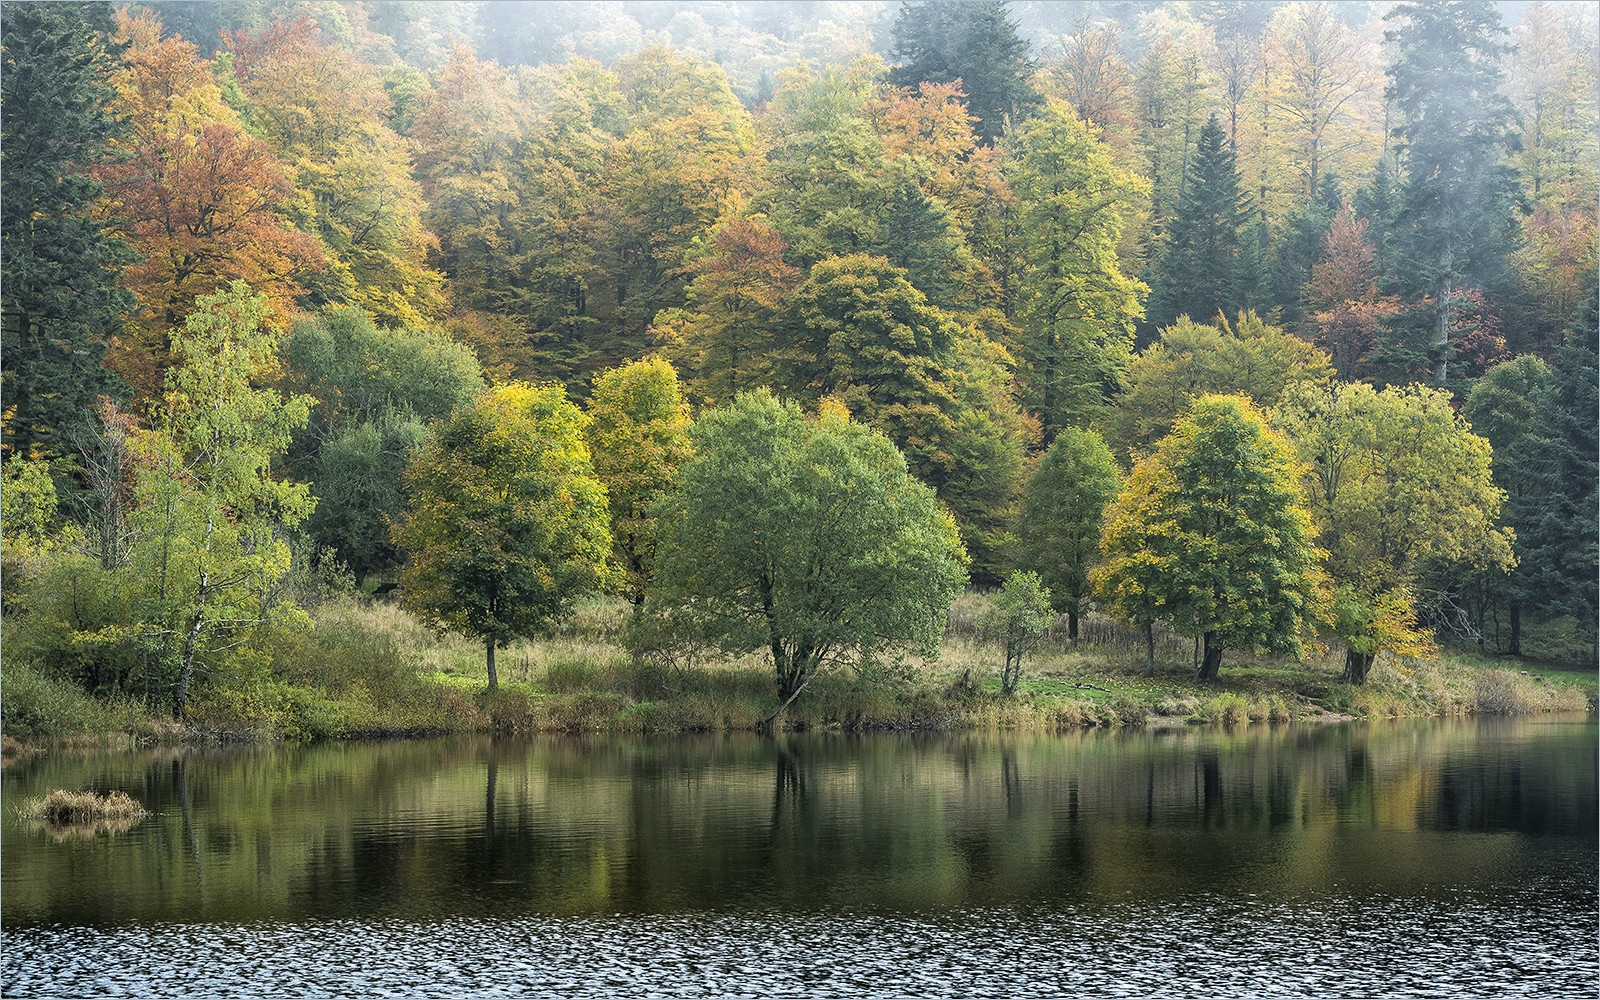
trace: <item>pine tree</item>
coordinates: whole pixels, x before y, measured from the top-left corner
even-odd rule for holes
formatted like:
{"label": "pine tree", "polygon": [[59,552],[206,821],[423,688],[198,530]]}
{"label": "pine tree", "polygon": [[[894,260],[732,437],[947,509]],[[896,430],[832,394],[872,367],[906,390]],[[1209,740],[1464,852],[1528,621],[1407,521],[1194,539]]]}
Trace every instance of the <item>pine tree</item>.
{"label": "pine tree", "polygon": [[0,198],[3,203],[3,332],[4,448],[7,453],[61,454],[70,451],[75,432],[89,428],[95,396],[116,393],[117,378],[100,364],[130,297],[117,286],[117,269],[132,257],[126,245],[92,208],[103,186],[87,174],[122,128],[108,108],[115,95],[107,79],[117,53],[101,40],[115,27],[110,4],[7,4],[3,11],[4,67],[0,74],[4,127]]}
{"label": "pine tree", "polygon": [[1185,314],[1202,323],[1221,313],[1234,313],[1239,307],[1236,285],[1241,247],[1241,233],[1247,221],[1248,211],[1242,190],[1234,151],[1229,145],[1215,113],[1201,129],[1197,151],[1190,163],[1186,191],[1170,230],[1170,246],[1161,265],[1161,282],[1154,292],[1151,319],[1162,326]]}
{"label": "pine tree", "polygon": [[893,55],[900,63],[888,74],[891,86],[915,89],[924,82],[948,83],[960,78],[969,99],[969,111],[978,119],[973,127],[983,142],[991,146],[1009,123],[1018,123],[1032,117],[1044,102],[1028,81],[1037,66],[1030,56],[1030,42],[1019,36],[1007,10],[1008,4],[999,0],[932,0],[915,4],[906,0],[895,18]]}

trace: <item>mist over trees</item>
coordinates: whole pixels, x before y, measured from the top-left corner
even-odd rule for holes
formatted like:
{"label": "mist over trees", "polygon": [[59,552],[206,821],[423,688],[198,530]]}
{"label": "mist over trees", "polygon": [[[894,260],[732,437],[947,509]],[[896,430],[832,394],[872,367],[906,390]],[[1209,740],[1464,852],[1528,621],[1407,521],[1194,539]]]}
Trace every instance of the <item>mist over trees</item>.
{"label": "mist over trees", "polygon": [[[8,483],[39,504],[8,538],[8,586],[69,550],[92,553],[128,619],[75,630],[121,643],[120,680],[184,701],[183,615],[236,599],[156,588],[147,561],[193,531],[201,495],[242,539],[224,554],[257,574],[288,573],[290,558],[395,581],[429,623],[498,645],[556,622],[577,595],[609,587],[645,614],[695,614],[727,649],[770,649],[786,698],[826,661],[937,639],[934,623],[961,576],[986,589],[1033,571],[1059,613],[1106,613],[1139,630],[1161,622],[1203,637],[1211,676],[1225,647],[1296,651],[1315,634],[1345,643],[1354,682],[1379,654],[1423,651],[1438,631],[1512,652],[1593,645],[1597,614],[1593,536],[1600,30],[1593,5],[1422,0],[1414,3],[664,3],[259,2],[5,5],[3,449]],[[857,499],[915,509],[898,552],[793,548],[795,574],[900,573],[915,609],[804,603],[855,597],[800,589],[782,624],[713,553],[683,550],[766,524],[786,529]],[[730,500],[694,494],[741,461],[740,421],[770,424],[806,450],[768,478],[835,493]],[[247,365],[209,420],[245,444],[257,479],[195,473],[225,438],[200,443],[185,380]],[[1190,516],[1222,473],[1258,500],[1225,529]],[[196,332],[232,323],[252,362]],[[262,577],[256,619],[292,620]],[[1166,525],[1211,554],[1203,566],[1175,550]],[[855,509],[853,536],[900,537]],[[1269,541],[1295,557],[1272,568],[1257,563]],[[152,462],[188,483],[158,490]],[[819,632],[829,613],[856,631]],[[506,451],[523,432],[543,450]]]}

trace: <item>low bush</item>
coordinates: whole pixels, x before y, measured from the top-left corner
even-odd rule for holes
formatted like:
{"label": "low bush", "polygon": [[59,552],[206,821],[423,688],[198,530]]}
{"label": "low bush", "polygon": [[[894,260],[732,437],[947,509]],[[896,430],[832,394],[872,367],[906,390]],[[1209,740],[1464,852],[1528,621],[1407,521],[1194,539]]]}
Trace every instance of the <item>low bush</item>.
{"label": "low bush", "polygon": [[118,728],[120,712],[86,693],[72,681],[40,671],[31,662],[13,657],[8,650],[0,672],[0,684],[5,694],[0,700],[0,727],[12,738],[26,742],[52,741],[87,732],[102,732]]}

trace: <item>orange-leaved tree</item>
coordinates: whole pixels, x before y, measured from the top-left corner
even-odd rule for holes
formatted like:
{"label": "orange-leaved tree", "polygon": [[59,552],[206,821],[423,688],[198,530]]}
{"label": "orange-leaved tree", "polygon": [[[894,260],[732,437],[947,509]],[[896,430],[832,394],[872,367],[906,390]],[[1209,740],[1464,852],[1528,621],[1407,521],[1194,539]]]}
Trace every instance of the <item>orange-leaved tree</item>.
{"label": "orange-leaved tree", "polygon": [[128,133],[115,143],[124,160],[97,168],[106,185],[106,212],[124,225],[124,234],[141,259],[123,273],[141,306],[107,360],[138,391],[154,396],[168,362],[167,333],[193,311],[197,299],[241,279],[268,301],[268,322],[281,326],[302,289],[301,277],[324,267],[324,254],[317,240],[289,224],[283,210],[293,194],[288,178],[266,144],[248,133],[213,76],[213,66],[188,41],[161,37],[160,22],[148,17],[119,17],[119,36],[128,43],[125,69],[116,77],[116,111],[128,119]]}

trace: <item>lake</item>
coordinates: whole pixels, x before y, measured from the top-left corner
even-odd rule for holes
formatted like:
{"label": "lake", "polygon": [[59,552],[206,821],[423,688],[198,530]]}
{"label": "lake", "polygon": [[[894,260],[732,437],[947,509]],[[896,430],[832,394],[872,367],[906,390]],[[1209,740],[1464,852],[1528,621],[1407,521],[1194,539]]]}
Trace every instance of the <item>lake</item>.
{"label": "lake", "polygon": [[[665,738],[456,739],[47,756],[5,768],[0,863],[4,996],[603,995],[1172,995],[1594,996],[1600,986],[1597,725],[1582,715],[1029,735],[738,735]],[[154,813],[127,831],[77,835],[40,828],[17,817],[19,803],[56,787],[127,790]]]}

